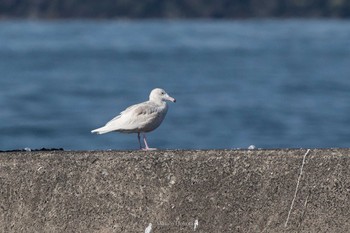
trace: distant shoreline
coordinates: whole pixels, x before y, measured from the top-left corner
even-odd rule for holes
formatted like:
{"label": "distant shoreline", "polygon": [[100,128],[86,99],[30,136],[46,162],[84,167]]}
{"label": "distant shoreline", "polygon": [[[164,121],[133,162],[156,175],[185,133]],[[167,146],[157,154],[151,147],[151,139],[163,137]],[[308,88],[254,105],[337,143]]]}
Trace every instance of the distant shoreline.
{"label": "distant shoreline", "polygon": [[308,0],[271,0],[262,2],[251,0],[244,1],[234,0],[221,0],[209,2],[202,0],[181,0],[177,1],[169,0],[159,0],[139,1],[123,0],[125,1],[107,0],[102,1],[88,0],[82,2],[79,0],[66,0],[38,1],[31,0],[23,1],[8,0],[0,2],[0,20],[9,19],[74,19],[78,18],[85,19],[188,19],[199,19],[203,18],[218,19],[276,18],[350,18],[350,5],[349,1],[330,0],[326,2],[321,0],[317,0],[312,3]]}

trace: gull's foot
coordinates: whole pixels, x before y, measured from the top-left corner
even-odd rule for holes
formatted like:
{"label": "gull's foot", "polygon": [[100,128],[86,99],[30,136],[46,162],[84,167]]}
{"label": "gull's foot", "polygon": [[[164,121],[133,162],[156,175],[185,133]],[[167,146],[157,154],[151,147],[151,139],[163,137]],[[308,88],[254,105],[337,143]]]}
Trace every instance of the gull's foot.
{"label": "gull's foot", "polygon": [[157,150],[157,148],[142,148],[143,151],[152,151]]}

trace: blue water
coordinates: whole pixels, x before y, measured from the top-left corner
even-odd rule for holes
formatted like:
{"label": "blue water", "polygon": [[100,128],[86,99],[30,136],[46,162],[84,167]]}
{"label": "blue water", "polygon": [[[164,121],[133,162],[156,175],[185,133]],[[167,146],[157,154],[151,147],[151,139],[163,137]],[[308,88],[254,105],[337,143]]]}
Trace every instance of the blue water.
{"label": "blue water", "polygon": [[68,150],[117,149],[138,149],[137,135],[112,133],[104,135],[90,135],[90,130],[101,126],[128,106],[148,99],[149,92],[155,87],[161,87],[178,100],[176,104],[170,103],[168,114],[162,125],[148,136],[150,146],[165,149],[247,148],[251,144],[259,148],[298,147],[350,147],[350,21],[322,20],[248,20],[240,21],[0,21],[0,150],[18,149],[23,148],[61,147]]}

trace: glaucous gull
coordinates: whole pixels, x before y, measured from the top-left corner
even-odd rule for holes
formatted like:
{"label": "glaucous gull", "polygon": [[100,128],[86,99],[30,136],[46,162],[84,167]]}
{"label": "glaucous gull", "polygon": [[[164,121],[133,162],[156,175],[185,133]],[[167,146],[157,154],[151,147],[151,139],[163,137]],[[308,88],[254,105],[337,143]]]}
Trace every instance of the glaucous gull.
{"label": "glaucous gull", "polygon": [[[155,88],[150,92],[149,100],[138,104],[133,105],[129,107],[123,111],[117,116],[108,122],[107,122],[105,126],[92,130],[91,133],[103,134],[111,132],[132,133],[137,133],[140,149],[146,150],[150,150],[155,149],[149,147],[147,142],[145,133],[152,131],[159,127],[166,115],[168,108],[166,101],[177,102],[174,98],[168,95],[163,89],[159,88]],[[142,148],[140,138],[140,134],[142,134],[145,147],[146,148]]]}

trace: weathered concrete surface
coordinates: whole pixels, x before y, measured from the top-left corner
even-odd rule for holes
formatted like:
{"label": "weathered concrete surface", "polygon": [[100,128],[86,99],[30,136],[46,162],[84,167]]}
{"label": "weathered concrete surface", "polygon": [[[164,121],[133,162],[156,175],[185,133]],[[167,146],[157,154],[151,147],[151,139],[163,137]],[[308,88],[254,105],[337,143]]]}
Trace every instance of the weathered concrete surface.
{"label": "weathered concrete surface", "polygon": [[[145,228],[152,222],[153,232],[350,232],[350,149],[312,149],[306,158],[297,193],[287,226],[285,224],[293,200],[305,150],[296,150],[219,150],[197,151],[158,151],[150,152],[136,151],[26,152],[0,153],[0,232],[145,232]],[[194,231],[194,224],[197,219],[199,224]]]}

